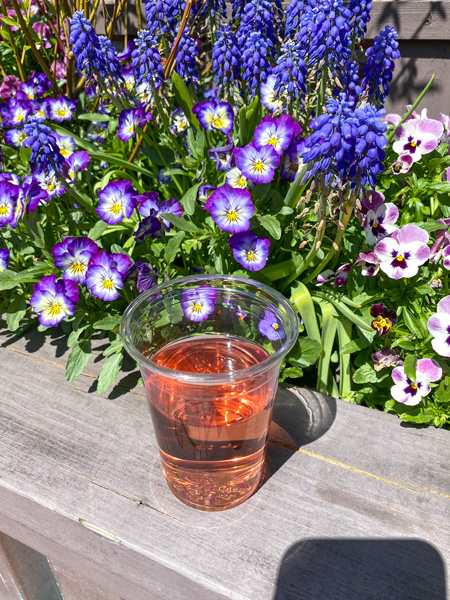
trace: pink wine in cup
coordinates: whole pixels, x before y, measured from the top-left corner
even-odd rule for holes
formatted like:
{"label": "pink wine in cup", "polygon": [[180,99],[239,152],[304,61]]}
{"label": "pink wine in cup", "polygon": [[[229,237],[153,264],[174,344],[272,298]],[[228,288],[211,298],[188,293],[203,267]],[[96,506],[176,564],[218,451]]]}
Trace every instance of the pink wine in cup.
{"label": "pink wine in cup", "polygon": [[[149,358],[159,365],[180,372],[180,379],[152,373],[147,376],[145,385],[166,479],[171,490],[185,504],[209,511],[228,509],[242,502],[256,490],[262,476],[268,431],[277,384],[279,364],[259,373],[239,376],[239,372],[256,365],[269,357],[269,353],[256,343],[238,337],[211,334],[180,339],[166,345]],[[234,373],[232,381],[226,384],[208,383],[207,377],[197,384],[183,382],[182,373],[209,374]]]}

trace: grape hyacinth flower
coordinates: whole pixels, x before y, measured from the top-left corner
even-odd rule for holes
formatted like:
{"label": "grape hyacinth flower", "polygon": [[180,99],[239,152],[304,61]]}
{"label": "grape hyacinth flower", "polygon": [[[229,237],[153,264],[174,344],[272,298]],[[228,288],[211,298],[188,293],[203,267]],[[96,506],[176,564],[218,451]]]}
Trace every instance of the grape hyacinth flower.
{"label": "grape hyacinth flower", "polygon": [[0,272],[4,271],[8,269],[8,263],[10,254],[8,250],[6,249],[1,249],[0,247]]}
{"label": "grape hyacinth flower", "polygon": [[62,136],[57,133],[51,133],[55,137],[56,143],[64,159],[68,159],[76,150],[76,145],[74,139],[70,136]]}
{"label": "grape hyacinth flower", "polygon": [[418,272],[419,266],[425,263],[430,257],[430,249],[427,245],[429,238],[429,233],[415,225],[405,225],[400,229],[395,231],[390,237],[386,237],[379,242],[375,247],[374,251],[376,256],[380,261],[380,269],[390,277],[397,280],[406,277],[414,277]]}
{"label": "grape hyacinth flower", "polygon": [[240,84],[240,71],[241,55],[238,44],[238,41],[233,29],[230,25],[223,24],[215,31],[216,39],[212,52],[212,70],[215,75],[215,83],[220,90],[235,83]]}
{"label": "grape hyacinth flower", "polygon": [[261,83],[260,89],[261,99],[261,103],[269,110],[273,112],[282,109],[283,105],[283,100],[284,96],[275,89],[275,84],[277,79],[274,75],[270,75],[264,83]]}
{"label": "grape hyacinth flower", "polygon": [[383,203],[384,196],[379,194],[380,197],[372,201],[371,206],[365,217],[364,224],[364,231],[366,236],[366,240],[369,245],[374,245],[382,239],[397,230],[395,224],[399,216],[398,208],[392,203]]}
{"label": "grape hyacinth flower", "polygon": [[234,121],[234,116],[232,106],[225,102],[219,103],[212,101],[204,101],[197,104],[193,107],[192,111],[197,117],[201,125],[206,131],[215,130],[220,131],[226,135],[233,129]]}
{"label": "grape hyacinth flower", "polygon": [[269,338],[270,340],[275,341],[284,339],[285,335],[284,329],[277,319],[273,313],[269,311],[265,311],[264,319],[259,322],[258,326],[260,333]]}
{"label": "grape hyacinth flower", "polygon": [[112,301],[119,297],[119,290],[123,288],[123,279],[132,263],[131,259],[127,256],[122,254],[113,254],[109,255],[103,250],[98,254],[91,258],[86,275],[85,282],[91,294],[105,301]]}
{"label": "grape hyacinth flower", "polygon": [[231,187],[236,188],[246,189],[251,182],[247,179],[237,167],[234,167],[226,173],[226,183],[230,185]]}
{"label": "grape hyacinth flower", "polygon": [[241,15],[241,22],[237,34],[241,50],[245,45],[247,40],[255,33],[260,34],[262,38],[268,41],[271,47],[277,46],[278,41],[278,37],[282,37],[283,32],[281,27],[282,9],[280,1],[273,3],[269,0],[250,0],[244,3]]}
{"label": "grape hyacinth flower", "polygon": [[158,275],[158,271],[149,263],[142,261],[137,261],[128,269],[125,281],[134,289],[141,293],[148,291],[157,285],[156,278]]}
{"label": "grape hyacinth flower", "polygon": [[253,98],[257,94],[261,86],[266,82],[271,74],[272,70],[269,60],[273,52],[273,43],[260,31],[254,31],[246,38],[242,47],[242,64],[244,71],[242,78],[247,84],[247,88]]}
{"label": "grape hyacinth flower", "polygon": [[222,147],[218,147],[209,149],[208,151],[210,159],[216,161],[216,170],[227,170],[232,167],[234,143],[230,135],[227,135],[227,145]]}
{"label": "grape hyacinth flower", "polygon": [[207,201],[204,208],[210,213],[212,219],[218,225],[220,229],[232,233],[246,232],[250,226],[250,220],[254,213],[255,209],[252,201],[250,191],[238,188],[234,188],[226,184],[213,192]]}
{"label": "grape hyacinth flower", "polygon": [[60,123],[71,119],[76,109],[77,101],[78,100],[74,100],[60,96],[58,99],[48,99],[47,107],[49,118],[56,121]]}
{"label": "grape hyacinth flower", "polygon": [[372,2],[369,0],[350,0],[348,4],[348,9],[354,14],[353,28],[356,33],[357,38],[363,38],[367,30],[367,24],[371,19],[370,12],[372,8]]}
{"label": "grape hyacinth flower", "polygon": [[374,45],[365,52],[368,59],[364,68],[364,72],[361,86],[366,89],[369,98],[373,98],[378,105],[383,105],[389,93],[389,85],[392,80],[395,67],[395,61],[401,56],[398,47],[399,45],[397,41],[398,35],[393,26],[387,25],[380,35],[375,37]]}
{"label": "grape hyacinth flower", "polygon": [[428,321],[428,329],[433,337],[431,343],[434,350],[440,355],[446,358],[450,358],[450,296],[446,296],[440,300],[437,306],[437,312],[430,317]]}
{"label": "grape hyacinth flower", "polygon": [[395,141],[392,147],[394,151],[399,155],[409,155],[414,163],[419,161],[423,155],[432,152],[438,145],[444,129],[441,122],[431,119],[413,119],[406,122],[395,130]]}
{"label": "grape hyacinth flower", "polygon": [[186,83],[189,86],[191,82],[198,83],[199,79],[199,75],[197,67],[197,60],[199,53],[199,49],[200,41],[194,39],[191,35],[188,27],[186,27],[180,39],[178,50],[175,61],[175,70]]}
{"label": "grape hyacinth flower", "polygon": [[197,322],[204,321],[214,312],[217,299],[217,291],[209,286],[205,285],[194,289],[187,290],[183,293],[182,298],[180,303],[184,316],[190,320]]}
{"label": "grape hyacinth flower", "polygon": [[73,238],[69,237],[64,240],[54,245],[52,249],[52,254],[57,268],[63,271],[63,279],[67,280],[71,280],[78,284],[84,284],[89,263],[92,257],[98,253],[99,249],[97,245],[94,241],[87,237]]}
{"label": "grape hyacinth flower", "polygon": [[[132,66],[134,70],[137,86],[137,90],[146,83],[150,87],[146,89],[146,93],[151,95],[152,86],[157,89],[163,84],[164,76],[163,69],[161,63],[161,57],[159,52],[157,39],[147,30],[142,30],[138,32],[138,37],[136,40],[136,47],[132,54]],[[143,90],[139,91],[142,95]]]}
{"label": "grape hyacinth flower", "polygon": [[12,222],[14,218],[14,209],[15,211],[14,201],[17,195],[13,185],[3,181],[0,184],[0,227],[3,227]]}
{"label": "grape hyacinth flower", "polygon": [[250,271],[256,271],[262,269],[266,264],[269,252],[270,242],[267,238],[259,238],[253,233],[249,231],[245,231],[232,235],[228,243],[233,252],[233,255],[236,261]]}
{"label": "grape hyacinth flower", "polygon": [[264,117],[256,129],[254,135],[255,144],[260,147],[267,145],[271,145],[280,157],[290,144],[293,137],[299,135],[302,130],[300,126],[290,115],[285,114],[276,119],[271,116]]}
{"label": "grape hyacinth flower", "polygon": [[135,206],[134,197],[136,193],[132,186],[132,181],[118,181],[108,183],[103,190],[98,192],[100,204],[96,209],[96,212],[103,221],[111,225],[119,223],[125,218],[130,218]]}
{"label": "grape hyacinth flower", "polygon": [[75,306],[79,299],[79,291],[77,286],[73,281],[67,280],[61,280],[57,281],[57,275],[50,275],[42,278],[39,282],[34,285],[34,292],[30,300],[30,304],[37,315],[42,326],[56,326],[65,318],[74,314]]}
{"label": "grape hyacinth flower", "polygon": [[64,164],[67,169],[67,175],[70,181],[74,182],[76,177],[77,172],[84,170],[90,161],[89,154],[85,151],[81,151],[71,154],[70,156],[65,162]]}
{"label": "grape hyacinth flower", "polygon": [[389,333],[393,325],[397,323],[398,319],[396,311],[392,309],[387,308],[384,303],[379,303],[372,306],[370,310],[370,315],[374,318],[371,323],[371,327],[377,332],[379,337],[383,337]]}
{"label": "grape hyacinth flower", "polygon": [[442,375],[442,370],[435,361],[429,358],[426,358],[417,360],[416,372],[414,381],[407,377],[403,366],[394,368],[391,375],[395,385],[391,389],[391,396],[398,402],[411,406],[419,404],[425,396],[429,394],[431,390],[430,383],[441,379]]}
{"label": "grape hyacinth flower", "polygon": [[256,183],[268,183],[274,178],[275,170],[280,164],[280,157],[272,145],[268,145],[260,147],[253,141],[248,146],[241,148],[235,148],[233,152],[237,166],[246,177]]}
{"label": "grape hyacinth flower", "polygon": [[277,63],[272,72],[272,75],[275,79],[274,87],[277,93],[288,97],[291,101],[300,98],[306,91],[306,84],[307,68],[298,46],[294,41],[289,40],[282,45],[277,61]]}
{"label": "grape hyacinth flower", "polygon": [[30,120],[30,122],[24,126],[24,131],[27,137],[21,144],[25,147],[31,147],[32,151],[30,159],[30,163],[37,163],[38,173],[43,171],[51,166],[55,172],[60,172],[61,166],[64,162],[64,158],[60,151],[55,137],[50,128],[45,125],[39,120]]}

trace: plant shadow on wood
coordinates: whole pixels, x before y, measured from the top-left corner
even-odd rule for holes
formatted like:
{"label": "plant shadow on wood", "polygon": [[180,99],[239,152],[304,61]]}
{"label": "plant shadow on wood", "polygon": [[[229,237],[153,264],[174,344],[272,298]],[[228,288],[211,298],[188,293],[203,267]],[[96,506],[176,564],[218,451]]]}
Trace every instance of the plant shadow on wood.
{"label": "plant shadow on wood", "polygon": [[421,540],[410,539],[308,539],[292,545],[285,554],[280,565],[277,582],[277,588],[272,600],[365,600],[446,600],[446,577],[444,563],[438,550],[428,543]]}
{"label": "plant shadow on wood", "polygon": [[272,420],[269,431],[269,442],[267,450],[264,482],[268,480],[299,448],[318,439],[328,431],[336,417],[336,399],[319,394],[311,390],[294,388],[287,386],[281,385],[278,390],[274,405]]}
{"label": "plant shadow on wood", "polygon": [[38,331],[37,326],[31,326],[22,333],[20,331],[12,333],[7,328],[5,322],[0,322],[0,334],[10,336],[7,340],[2,343],[2,346],[6,347],[15,343],[20,338],[25,341],[25,345],[24,350],[30,354],[35,353],[42,349],[46,342],[50,342],[50,345],[56,348],[55,355],[58,359],[68,352],[67,343],[67,335],[59,328],[50,328],[42,332]]}

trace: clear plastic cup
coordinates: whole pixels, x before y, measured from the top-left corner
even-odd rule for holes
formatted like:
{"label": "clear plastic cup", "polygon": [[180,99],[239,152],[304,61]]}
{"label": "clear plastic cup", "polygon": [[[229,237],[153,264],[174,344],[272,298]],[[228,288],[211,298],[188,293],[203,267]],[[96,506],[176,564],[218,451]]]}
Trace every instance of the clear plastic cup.
{"label": "clear plastic cup", "polygon": [[212,511],[228,509],[243,502],[256,490],[262,477],[267,438],[281,362],[295,342],[298,334],[298,320],[295,310],[281,294],[262,284],[248,279],[224,275],[200,275],[176,279],[160,285],[136,298],[126,310],[121,323],[121,336],[126,350],[137,362],[142,374],[161,458],[163,471],[170,489],[185,504],[203,510]]}

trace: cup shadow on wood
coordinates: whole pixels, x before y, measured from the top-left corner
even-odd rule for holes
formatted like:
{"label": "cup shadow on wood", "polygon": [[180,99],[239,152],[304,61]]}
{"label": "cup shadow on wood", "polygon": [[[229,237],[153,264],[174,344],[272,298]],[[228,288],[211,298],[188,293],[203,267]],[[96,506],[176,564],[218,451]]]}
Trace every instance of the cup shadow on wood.
{"label": "cup shadow on wood", "polygon": [[269,430],[269,441],[266,456],[265,474],[262,485],[301,447],[318,439],[328,431],[336,417],[336,399],[323,395],[309,389],[280,385],[275,399],[272,420]]}
{"label": "cup shadow on wood", "polygon": [[279,568],[277,587],[272,600],[446,600],[446,576],[444,563],[440,553],[434,546],[422,540],[416,539],[330,539],[306,539],[291,546],[284,555]]}

